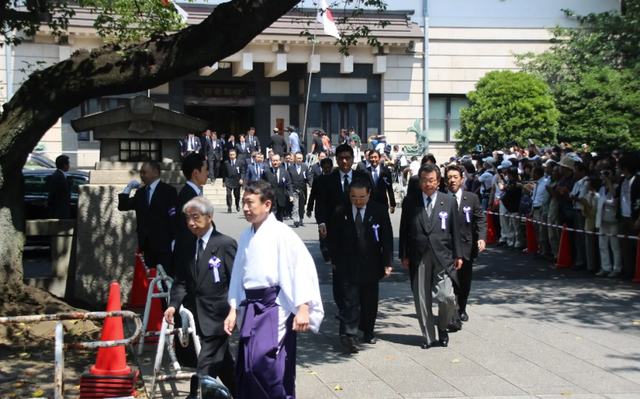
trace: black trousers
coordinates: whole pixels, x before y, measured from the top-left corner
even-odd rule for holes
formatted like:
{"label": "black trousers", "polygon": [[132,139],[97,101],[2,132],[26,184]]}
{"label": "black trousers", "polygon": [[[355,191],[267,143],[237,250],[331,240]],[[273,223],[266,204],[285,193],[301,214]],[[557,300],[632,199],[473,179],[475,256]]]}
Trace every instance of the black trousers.
{"label": "black trousers", "polygon": [[379,283],[354,284],[342,281],[339,285],[342,292],[344,302],[343,307],[340,311],[340,335],[344,334],[356,336],[359,329],[363,332],[365,336],[372,336],[374,331],[375,322],[377,317],[379,290]]}
{"label": "black trousers", "polygon": [[230,351],[228,337],[227,335],[218,335],[207,337],[201,337],[201,350],[198,359],[197,372],[215,378],[219,377],[221,381],[229,390],[234,397],[236,393],[236,382],[234,370],[235,366],[234,359]]}
{"label": "black trousers", "polygon": [[213,181],[214,180],[219,176],[220,166],[220,161],[216,160],[213,160],[210,155],[208,161],[208,175],[209,179]]}
{"label": "black trousers", "polygon": [[275,207],[275,215],[277,220],[282,222],[284,220],[284,216],[286,211],[286,205],[282,206],[278,204],[276,204]]}
{"label": "black trousers", "polygon": [[237,210],[239,208],[240,194],[240,187],[235,188],[231,188],[227,186],[226,188],[227,192],[226,201],[228,210],[232,210],[232,193],[235,200],[235,205]]}
{"label": "black trousers", "polygon": [[[637,240],[621,239],[622,259],[622,277],[626,279],[632,279],[635,275],[636,264]],[[618,234],[623,235],[636,236],[638,232],[636,231],[634,219],[629,217],[621,217],[618,222],[619,229]]]}
{"label": "black trousers", "polygon": [[463,264],[460,270],[457,271],[459,286],[456,284],[454,284],[454,291],[457,297],[459,312],[460,314],[466,312],[466,307],[470,291],[471,286],[473,265],[473,260],[463,259]]}

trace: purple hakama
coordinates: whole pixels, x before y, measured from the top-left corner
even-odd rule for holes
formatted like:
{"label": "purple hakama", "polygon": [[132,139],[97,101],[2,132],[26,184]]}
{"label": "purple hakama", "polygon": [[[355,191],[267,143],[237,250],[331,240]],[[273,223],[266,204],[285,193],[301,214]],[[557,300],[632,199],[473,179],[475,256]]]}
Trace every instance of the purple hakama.
{"label": "purple hakama", "polygon": [[260,289],[246,289],[246,298],[240,305],[246,308],[240,332],[236,361],[237,399],[295,399],[296,334],[292,329],[294,314],[290,315],[286,323],[286,330],[282,343],[278,342],[279,318],[279,306],[276,301],[281,287],[269,287]]}

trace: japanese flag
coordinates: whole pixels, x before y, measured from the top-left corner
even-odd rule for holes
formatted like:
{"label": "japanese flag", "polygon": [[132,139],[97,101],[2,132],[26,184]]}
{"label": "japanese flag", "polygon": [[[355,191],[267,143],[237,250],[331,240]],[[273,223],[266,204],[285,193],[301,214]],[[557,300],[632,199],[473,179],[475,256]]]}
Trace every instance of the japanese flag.
{"label": "japanese flag", "polygon": [[330,10],[328,7],[326,0],[321,0],[320,5],[320,9],[317,15],[317,21],[323,24],[325,34],[339,39],[340,35]]}
{"label": "japanese flag", "polygon": [[181,23],[186,24],[188,18],[188,14],[185,10],[175,3],[169,0],[163,0],[163,4],[167,5],[171,5],[176,8],[176,12],[180,15],[181,21]]}

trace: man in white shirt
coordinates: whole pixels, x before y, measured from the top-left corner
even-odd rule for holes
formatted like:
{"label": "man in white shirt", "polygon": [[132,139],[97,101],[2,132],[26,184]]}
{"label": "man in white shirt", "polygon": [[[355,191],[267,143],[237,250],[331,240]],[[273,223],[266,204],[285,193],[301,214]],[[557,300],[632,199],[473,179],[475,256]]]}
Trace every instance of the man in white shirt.
{"label": "man in white shirt", "polygon": [[252,225],[241,234],[229,291],[230,312],[224,324],[225,332],[230,336],[238,320],[237,311],[241,310],[237,360],[236,365],[237,393],[235,399],[266,399],[295,397],[296,333],[311,330],[317,333],[324,314],[315,265],[304,243],[291,228],[276,220],[270,211],[276,197],[272,185],[265,181],[253,181],[247,185],[243,198],[243,209],[246,219]]}
{"label": "man in white shirt", "polygon": [[[533,220],[541,223],[545,221],[543,217],[543,208],[546,190],[545,188],[548,182],[548,178],[545,175],[543,166],[535,166],[532,171],[532,182],[528,184],[528,188],[532,193],[532,206],[531,217]],[[534,257],[534,259],[546,258],[551,254],[547,230],[547,226],[535,222],[534,228],[539,249],[538,253]]]}
{"label": "man in white shirt", "polygon": [[497,245],[500,246],[507,245],[508,243],[509,221],[508,212],[506,208],[500,200],[503,194],[503,190],[500,188],[500,184],[504,184],[505,180],[503,176],[506,174],[508,168],[512,167],[514,165],[509,161],[504,160],[498,167],[498,173],[493,177],[492,184],[492,190],[490,196],[489,205],[492,206],[495,201],[499,201],[500,225],[500,238]]}
{"label": "man in white shirt", "polygon": [[481,185],[480,190],[480,196],[482,203],[483,210],[486,210],[489,206],[489,200],[491,192],[493,182],[495,174],[495,166],[496,160],[492,157],[487,157],[482,160],[484,169],[484,173],[483,173],[478,177],[478,181]]}
{"label": "man in white shirt", "polygon": [[[575,183],[570,194],[570,199],[574,202],[573,207],[575,216],[574,221],[574,227],[579,230],[584,230],[585,224],[585,219],[582,213],[582,205],[579,200],[585,195],[587,180],[587,175],[588,167],[580,162],[576,162],[574,168],[574,175]],[[584,234],[576,232],[574,234],[576,249],[576,254],[575,265],[571,270],[583,270],[587,269],[591,272],[596,273],[594,256],[592,247],[589,251],[586,250]]]}

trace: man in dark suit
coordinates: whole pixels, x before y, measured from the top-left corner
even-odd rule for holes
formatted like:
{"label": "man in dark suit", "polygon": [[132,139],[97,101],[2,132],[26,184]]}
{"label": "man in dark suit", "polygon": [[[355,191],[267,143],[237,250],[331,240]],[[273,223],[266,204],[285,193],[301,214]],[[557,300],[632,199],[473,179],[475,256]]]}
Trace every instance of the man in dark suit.
{"label": "man in dark suit", "polygon": [[210,130],[206,130],[205,134],[206,146],[206,156],[208,163],[208,172],[210,181],[214,183],[216,179],[219,175],[221,162],[223,158],[223,145],[221,141],[217,139],[217,135],[216,132],[211,132]]}
{"label": "man in dark suit", "polygon": [[370,166],[369,157],[371,150],[367,149],[364,153],[364,159],[362,160],[356,160],[359,161],[356,166],[356,170],[363,171],[367,170]]}
{"label": "man in dark suit", "polygon": [[235,137],[234,135],[230,135],[228,140],[225,145],[224,150],[224,160],[227,161],[229,160],[229,152],[236,149],[236,144]]}
{"label": "man in dark suit", "polygon": [[[354,160],[353,149],[347,145],[339,145],[336,150],[336,157],[338,164],[338,170],[323,178],[322,188],[316,197],[317,202],[315,212],[315,217],[318,224],[318,230],[321,238],[328,237],[332,232],[331,222],[335,211],[339,206],[349,202],[349,186],[354,179],[361,178],[367,180],[369,179],[366,172],[352,170],[353,160]],[[334,300],[339,309],[343,309],[342,291],[341,293],[339,276],[333,273],[333,290]]]}
{"label": "man in dark suit", "polygon": [[[619,160],[617,166],[621,173],[621,179],[616,192],[616,197],[618,200],[618,205],[617,216],[619,229],[617,234],[622,235],[637,236],[640,229],[640,174],[637,173],[640,162],[635,154],[624,154]],[[622,272],[620,277],[624,280],[633,280],[636,270],[637,242],[629,239],[621,239],[622,255]]]}
{"label": "man in dark suit", "polygon": [[224,330],[224,321],[230,309],[227,299],[232,270],[237,248],[237,241],[217,231],[212,223],[213,205],[206,198],[196,197],[185,204],[184,211],[189,229],[196,238],[188,266],[178,268],[171,292],[171,302],[164,315],[168,323],[173,324],[174,315],[182,304],[194,314],[197,332],[201,342],[201,348],[197,363],[197,372],[214,378],[218,377],[234,396],[236,389],[234,372],[234,360],[229,348],[228,337]]}
{"label": "man in dark suit", "polygon": [[270,138],[270,140],[267,146],[273,150],[274,154],[278,154],[282,159],[287,148],[287,144],[283,136],[279,132],[279,128],[273,128],[273,134]]}
{"label": "man in dark suit", "polygon": [[[317,203],[316,199],[323,190],[325,177],[329,175],[333,172],[333,160],[325,158],[320,163],[322,168],[320,174],[315,176],[309,197],[307,203],[307,217],[311,218],[314,207]],[[326,263],[330,260],[330,253],[328,247],[326,236],[322,236],[319,232],[319,243],[321,252]]]}
{"label": "man in dark suit", "polygon": [[246,137],[243,135],[239,135],[239,142],[236,146],[237,159],[239,163],[243,165],[243,169],[247,163],[247,159],[250,159],[251,155],[251,150],[250,146],[246,142]]}
{"label": "man in dark suit", "polygon": [[[160,165],[154,161],[144,162],[140,170],[140,178],[144,184],[144,188],[135,180],[130,182],[118,199],[118,210],[123,211],[136,210],[138,244],[139,250],[143,252],[146,266],[154,269],[160,263],[169,275],[173,275],[172,266],[172,243],[175,238],[174,225],[173,220],[176,212],[177,192],[174,187],[165,183],[160,180]],[[133,197],[129,197],[132,188],[139,188]]]}
{"label": "man in dark suit", "polygon": [[295,153],[295,159],[294,164],[289,167],[288,171],[291,177],[293,192],[293,204],[292,215],[295,227],[304,226],[303,221],[305,209],[305,205],[307,200],[307,189],[309,185],[309,167],[303,162],[304,156],[301,152]]}
{"label": "man in dark suit", "polygon": [[192,260],[193,254],[193,248],[196,244],[196,237],[189,229],[185,215],[182,211],[185,204],[194,198],[203,195],[203,187],[206,183],[208,175],[207,162],[202,154],[191,153],[185,158],[182,164],[182,172],[187,181],[179,193],[176,202],[176,214],[174,218],[175,244],[173,255],[173,261],[174,269],[185,267]]}
{"label": "man in dark suit", "polygon": [[428,164],[421,166],[418,174],[422,193],[406,197],[402,206],[399,246],[399,254],[403,267],[410,269],[410,275],[416,310],[423,337],[422,349],[427,349],[435,345],[436,341],[434,316],[432,310],[432,299],[435,298],[439,305],[438,320],[438,341],[441,346],[448,346],[449,339],[446,329],[455,311],[455,297],[453,284],[459,284],[456,271],[462,267],[463,259],[458,220],[458,211],[454,197],[437,191],[441,180],[440,170],[437,165]]}
{"label": "man in dark suit", "polygon": [[373,187],[372,196],[373,201],[381,204],[392,213],[394,213],[396,205],[391,172],[388,168],[384,167],[380,164],[381,155],[376,149],[369,152],[369,158],[370,166],[366,169],[370,175],[374,185]]}
{"label": "man in dark suit", "polygon": [[232,193],[235,200],[236,211],[240,212],[239,202],[241,197],[240,194],[240,188],[243,183],[244,170],[240,163],[236,158],[236,150],[229,150],[229,160],[224,162],[223,178],[223,182],[226,188],[227,192],[226,200],[227,204],[227,212],[232,213]]}
{"label": "man in dark suit", "polygon": [[278,221],[283,221],[285,208],[288,202],[293,201],[293,189],[291,177],[286,169],[280,167],[281,165],[281,160],[280,155],[274,154],[272,157],[272,167],[266,168],[261,179],[268,181],[272,186],[275,192],[275,205],[273,210]]}
{"label": "man in dark suit", "polygon": [[452,165],[447,168],[447,174],[448,194],[455,198],[458,209],[458,221],[461,238],[463,261],[462,267],[457,272],[459,284],[453,287],[457,297],[458,311],[454,316],[450,330],[459,330],[461,326],[461,320],[465,322],[469,320],[466,310],[467,302],[471,286],[473,261],[486,247],[487,226],[481,203],[477,195],[471,192],[463,190],[461,186],[463,179],[463,167]]}
{"label": "man in dark suit", "polygon": [[312,188],[313,187],[313,183],[315,178],[324,175],[323,171],[322,166],[321,164],[323,159],[326,159],[327,155],[323,151],[318,157],[318,162],[314,164],[310,167],[309,176],[309,184]]}
{"label": "man in dark suit", "polygon": [[261,180],[263,175],[264,171],[267,167],[264,163],[264,155],[261,153],[255,153],[255,161],[251,164],[247,166],[245,174],[245,178],[244,183],[246,184],[252,181]]}
{"label": "man in dark suit", "polygon": [[351,353],[358,352],[357,339],[358,328],[364,332],[364,343],[375,344],[374,328],[378,309],[379,279],[390,275],[393,262],[393,231],[387,208],[370,200],[371,191],[368,180],[355,180],[349,185],[350,203],[341,204],[334,214],[331,222],[332,230],[328,237],[334,272],[338,277],[345,306],[340,311],[340,328],[341,344]]}
{"label": "man in dark suit", "polygon": [[70,161],[68,156],[64,155],[59,155],[55,161],[57,169],[51,176],[48,198],[46,204],[49,210],[50,218],[55,219],[71,219],[71,187],[66,175],[70,168]]}
{"label": "man in dark suit", "polygon": [[181,156],[184,157],[192,152],[199,153],[202,147],[200,138],[195,136],[194,132],[190,132],[183,142]]}
{"label": "man in dark suit", "polygon": [[255,136],[255,129],[254,127],[250,127],[247,133],[247,142],[249,145],[252,151],[254,151],[261,152],[261,146],[259,138]]}

